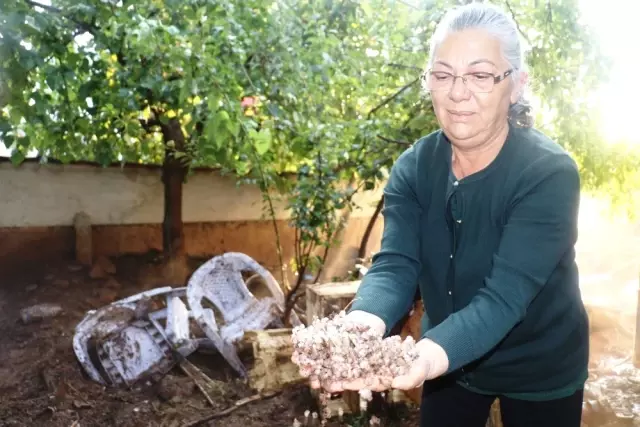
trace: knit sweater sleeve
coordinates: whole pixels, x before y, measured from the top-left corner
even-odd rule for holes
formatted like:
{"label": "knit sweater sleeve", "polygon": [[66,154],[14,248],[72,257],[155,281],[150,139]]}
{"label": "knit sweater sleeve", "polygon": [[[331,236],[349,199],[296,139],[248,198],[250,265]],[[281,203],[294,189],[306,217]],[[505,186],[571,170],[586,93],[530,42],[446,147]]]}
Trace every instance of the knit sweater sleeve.
{"label": "knit sweater sleeve", "polygon": [[483,356],[499,343],[517,323],[523,319],[531,302],[545,285],[564,256],[571,250],[577,239],[577,221],[580,193],[580,182],[578,170],[572,159],[565,154],[552,154],[540,159],[523,171],[513,191],[499,247],[493,257],[493,267],[482,288],[466,307],[452,314],[441,323],[425,333],[425,337],[442,346],[449,358],[449,373]]}
{"label": "knit sweater sleeve", "polygon": [[384,220],[383,234],[380,251],[374,255],[372,265],[363,278],[350,311],[359,310],[371,313],[381,318],[385,323],[387,335],[394,326],[409,310],[416,292],[420,263],[419,236],[421,209],[416,192],[416,155],[414,146],[405,151],[394,164],[384,190],[384,205],[382,213]]}

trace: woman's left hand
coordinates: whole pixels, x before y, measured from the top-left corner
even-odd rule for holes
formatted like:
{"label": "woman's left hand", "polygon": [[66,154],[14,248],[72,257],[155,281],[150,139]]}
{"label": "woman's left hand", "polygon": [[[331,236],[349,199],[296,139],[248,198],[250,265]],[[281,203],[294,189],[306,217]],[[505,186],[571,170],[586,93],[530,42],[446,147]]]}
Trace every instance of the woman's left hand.
{"label": "woman's left hand", "polygon": [[423,382],[437,377],[443,374],[448,370],[449,362],[448,357],[443,349],[438,344],[428,339],[424,338],[416,343],[416,348],[419,354],[418,358],[411,366],[409,372],[405,375],[394,378],[390,384],[381,382],[379,378],[364,378],[351,381],[340,381],[335,383],[323,384],[322,388],[329,392],[334,393],[340,392],[344,390],[359,390],[366,389],[374,391],[384,391],[390,389],[409,390],[421,386]]}
{"label": "woman's left hand", "polygon": [[420,356],[412,365],[409,371],[406,375],[396,377],[391,384],[391,389],[408,390],[419,387],[427,380],[433,379],[442,375],[448,370],[449,364],[448,356],[442,347],[427,338],[423,338],[415,344]]}

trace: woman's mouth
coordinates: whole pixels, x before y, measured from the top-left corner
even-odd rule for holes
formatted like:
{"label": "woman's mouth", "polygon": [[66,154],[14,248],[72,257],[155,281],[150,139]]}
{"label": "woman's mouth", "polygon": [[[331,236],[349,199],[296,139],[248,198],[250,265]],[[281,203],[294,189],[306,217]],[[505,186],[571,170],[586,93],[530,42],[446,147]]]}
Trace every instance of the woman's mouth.
{"label": "woman's mouth", "polygon": [[475,113],[476,112],[467,111],[447,110],[451,117],[453,121],[458,122],[466,122],[470,120],[471,118]]}

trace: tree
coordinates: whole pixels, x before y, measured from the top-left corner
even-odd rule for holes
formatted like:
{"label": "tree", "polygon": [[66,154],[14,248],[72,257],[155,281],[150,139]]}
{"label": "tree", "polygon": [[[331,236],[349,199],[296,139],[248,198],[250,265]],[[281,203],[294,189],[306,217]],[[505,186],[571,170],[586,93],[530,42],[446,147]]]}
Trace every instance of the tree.
{"label": "tree", "polygon": [[261,47],[260,38],[274,30],[264,18],[271,4],[261,1],[243,1],[236,5],[205,1],[148,1],[141,3],[102,1],[95,0],[82,3],[70,0],[60,0],[49,6],[33,1],[9,1],[4,8],[2,38],[3,70],[8,76],[10,98],[0,123],[3,140],[8,147],[14,144],[13,161],[20,164],[28,148],[36,148],[43,158],[66,162],[78,159],[94,160],[105,166],[117,161],[162,164],[162,177],[165,189],[165,208],[163,230],[165,256],[174,256],[184,251],[182,225],[182,184],[197,155],[224,164],[235,155],[230,140],[237,135],[244,119],[241,104],[244,87],[248,85],[245,68],[253,53]]}
{"label": "tree", "polygon": [[[383,97],[397,89],[382,85],[382,81],[405,86],[400,95],[417,82],[418,67],[387,63],[391,50],[387,47],[387,58],[376,58],[376,53],[395,42],[398,50],[410,28],[397,29],[390,17],[382,21],[380,12],[395,12],[388,2],[376,2],[384,8],[359,7],[358,2],[302,2],[294,7],[284,2],[243,2],[237,5],[210,1],[150,1],[140,4],[92,0],[81,4],[68,0],[59,0],[50,6],[29,0],[12,0],[2,14],[2,70],[7,77],[7,101],[0,123],[4,143],[13,149],[13,161],[19,165],[28,150],[35,148],[42,158],[66,162],[78,159],[94,160],[104,165],[119,161],[162,164],[165,189],[164,249],[168,257],[182,252],[181,187],[190,166],[213,165],[260,182],[265,192],[285,172],[298,171],[300,176],[313,176],[323,167],[328,188],[335,188],[335,181],[358,169],[370,188],[373,177],[382,178],[379,169],[372,174],[361,161],[372,146],[379,155],[389,151],[375,136],[375,128],[391,126],[390,115],[375,123],[370,117],[390,102]],[[317,200],[297,203],[299,215],[305,215],[311,203],[327,217],[334,208]],[[317,218],[300,228],[300,241],[308,239],[304,229],[324,221]],[[310,257],[310,245],[299,254],[305,263]],[[390,163],[393,153],[376,162]],[[388,15],[406,19],[406,12]],[[323,233],[333,235],[333,225]],[[365,109],[371,110],[359,123]],[[335,207],[344,203],[334,198]]]}
{"label": "tree", "polygon": [[[273,217],[273,198],[286,197],[296,232],[296,254],[293,267],[299,277],[289,290],[291,303],[309,274],[316,279],[328,249],[333,245],[341,225],[339,211],[350,209],[354,193],[377,185],[400,152],[419,137],[436,129],[438,124],[418,81],[427,58],[427,41],[446,8],[460,1],[339,0],[297,1],[284,0],[228,2],[212,0],[147,0],[141,3],[110,0],[55,0],[49,7],[32,0],[8,0],[0,16],[0,70],[6,77],[0,98],[6,103],[0,118],[0,135],[7,146],[13,147],[13,160],[19,165],[28,149],[36,148],[44,160],[94,160],[105,165],[115,162],[162,163],[165,189],[164,250],[169,257],[183,252],[181,190],[190,168],[197,165],[215,166],[263,189],[267,216]],[[574,154],[580,165],[586,189],[620,186],[638,172],[638,156],[603,143],[586,96],[605,79],[605,59],[586,27],[580,25],[576,0],[542,2],[495,0],[512,15],[532,51],[528,61],[534,78],[533,90],[540,107],[538,125]],[[284,179],[293,172],[296,179]]]}

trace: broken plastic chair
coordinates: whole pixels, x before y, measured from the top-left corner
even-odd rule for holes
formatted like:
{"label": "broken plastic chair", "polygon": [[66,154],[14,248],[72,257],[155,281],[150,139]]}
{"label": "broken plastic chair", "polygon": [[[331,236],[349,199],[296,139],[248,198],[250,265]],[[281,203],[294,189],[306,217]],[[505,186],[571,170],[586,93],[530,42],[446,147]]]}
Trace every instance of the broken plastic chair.
{"label": "broken plastic chair", "polygon": [[[134,295],[97,310],[91,310],[77,326],[73,341],[73,347],[77,358],[91,379],[102,384],[123,385],[129,386],[140,379],[153,374],[167,372],[175,365],[174,350],[185,356],[197,350],[197,341],[191,338],[189,332],[189,313],[180,298],[185,295],[185,288],[164,287]],[[166,297],[167,307],[151,313],[151,297]],[[160,324],[161,319],[166,319],[166,327]]]}
{"label": "broken plastic chair", "polygon": [[[189,279],[187,289],[187,299],[195,320],[227,361],[240,375],[246,376],[246,370],[239,358],[234,344],[244,336],[246,330],[262,330],[270,325],[279,323],[284,309],[284,293],[271,273],[250,257],[242,253],[230,252],[213,258],[199,267]],[[253,272],[262,278],[271,295],[258,300],[249,290],[241,272]],[[225,325],[218,327],[213,308],[217,309]],[[301,323],[293,311],[290,320],[291,324],[296,326]],[[202,306],[208,301],[213,307]]]}
{"label": "broken plastic chair", "polygon": [[[214,347],[240,375],[245,377],[247,373],[237,354],[235,345],[244,335],[246,330],[261,330],[271,325],[281,326],[281,318],[284,308],[284,294],[272,274],[250,257],[241,253],[227,253],[213,258],[205,263],[193,273],[186,288],[162,287],[128,297],[97,310],[91,310],[77,326],[73,341],[74,352],[90,378],[102,384],[131,385],[141,379],[152,375],[165,373],[175,365],[180,357],[184,358],[201,346]],[[242,276],[242,272],[252,272],[264,282],[271,296],[258,299],[249,290]],[[189,318],[194,319],[206,338],[196,338],[190,327]],[[153,311],[153,298],[164,299],[166,307]],[[294,327],[301,324],[297,316],[293,311],[289,320]],[[214,308],[221,314],[219,328],[215,315]]]}

